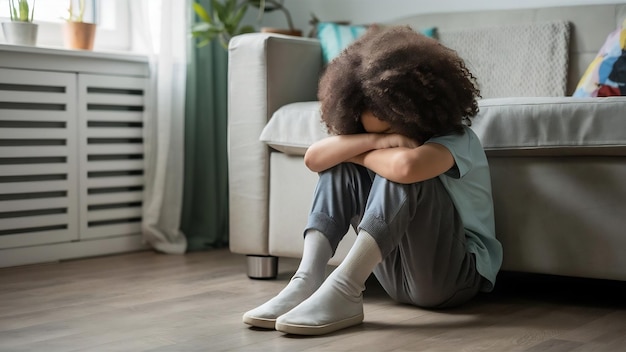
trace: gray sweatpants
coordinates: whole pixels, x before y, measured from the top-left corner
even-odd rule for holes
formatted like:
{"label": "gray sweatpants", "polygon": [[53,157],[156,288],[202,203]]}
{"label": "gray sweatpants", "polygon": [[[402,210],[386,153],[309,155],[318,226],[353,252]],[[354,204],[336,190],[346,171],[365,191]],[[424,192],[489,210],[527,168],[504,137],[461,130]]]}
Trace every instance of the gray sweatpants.
{"label": "gray sweatpants", "polygon": [[334,252],[351,225],[358,231],[362,229],[370,234],[376,241],[381,251],[383,261],[374,269],[374,274],[384,289],[394,300],[422,307],[437,308],[449,307],[461,304],[475,296],[480,289],[482,278],[476,269],[474,255],[467,251],[466,238],[462,222],[445,188],[438,178],[412,184],[398,184],[379,176],[364,167],[351,163],[343,163],[320,173],[306,230],[315,229],[323,233],[328,239]]}

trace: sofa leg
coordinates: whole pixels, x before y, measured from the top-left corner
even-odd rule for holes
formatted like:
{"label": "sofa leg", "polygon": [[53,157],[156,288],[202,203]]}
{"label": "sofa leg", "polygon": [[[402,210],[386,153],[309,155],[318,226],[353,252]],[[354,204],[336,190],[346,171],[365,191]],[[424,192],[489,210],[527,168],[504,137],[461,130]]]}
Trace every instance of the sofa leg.
{"label": "sofa leg", "polygon": [[247,274],[249,278],[254,279],[272,279],[276,278],[278,271],[278,257],[273,256],[269,256],[247,255]]}

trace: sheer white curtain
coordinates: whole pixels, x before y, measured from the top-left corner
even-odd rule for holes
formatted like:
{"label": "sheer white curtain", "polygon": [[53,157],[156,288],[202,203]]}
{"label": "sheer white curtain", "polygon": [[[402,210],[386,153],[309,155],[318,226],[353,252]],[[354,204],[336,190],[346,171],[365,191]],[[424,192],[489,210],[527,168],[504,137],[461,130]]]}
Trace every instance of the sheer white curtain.
{"label": "sheer white curtain", "polygon": [[183,187],[184,116],[185,102],[186,56],[188,0],[134,0],[130,2],[134,51],[147,54],[151,57],[151,81],[153,89],[150,118],[145,123],[145,136],[146,184],[144,201],[142,230],[144,240],[158,252],[183,254],[187,247],[186,238],[179,228],[181,214]]}

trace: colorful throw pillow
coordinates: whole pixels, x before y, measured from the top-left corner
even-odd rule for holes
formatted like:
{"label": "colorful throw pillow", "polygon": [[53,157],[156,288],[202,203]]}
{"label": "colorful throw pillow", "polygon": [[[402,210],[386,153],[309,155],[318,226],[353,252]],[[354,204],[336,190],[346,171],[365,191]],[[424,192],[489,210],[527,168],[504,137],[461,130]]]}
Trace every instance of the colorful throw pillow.
{"label": "colorful throw pillow", "polygon": [[[317,37],[320,41],[323,56],[324,64],[326,64],[339,55],[342,51],[359,37],[366,32],[368,26],[362,25],[348,25],[329,22],[319,22],[316,29]],[[421,29],[420,33],[433,38],[435,37],[436,27]]]}
{"label": "colorful throw pillow", "polygon": [[325,64],[329,62],[341,53],[345,48],[359,37],[366,32],[368,26],[343,25],[327,22],[321,22],[317,24],[317,36],[320,41],[322,50],[323,58]]}
{"label": "colorful throw pillow", "polygon": [[575,97],[593,97],[620,96],[626,95],[626,19],[621,27],[609,35],[596,57],[588,67],[580,81],[573,95]]}

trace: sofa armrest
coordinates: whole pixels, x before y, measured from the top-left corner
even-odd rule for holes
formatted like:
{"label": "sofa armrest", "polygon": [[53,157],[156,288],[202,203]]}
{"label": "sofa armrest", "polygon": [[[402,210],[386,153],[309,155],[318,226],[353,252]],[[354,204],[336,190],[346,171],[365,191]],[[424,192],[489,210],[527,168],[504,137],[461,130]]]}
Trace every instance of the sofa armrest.
{"label": "sofa armrest", "polygon": [[269,164],[269,147],[258,139],[262,130],[271,116],[279,107],[292,102],[316,100],[317,86],[322,66],[322,56],[319,41],[305,38],[281,36],[262,33],[253,33],[235,37],[230,41],[229,52],[228,97],[228,125],[230,236],[229,240],[231,252],[253,255],[269,255],[268,230]]}

